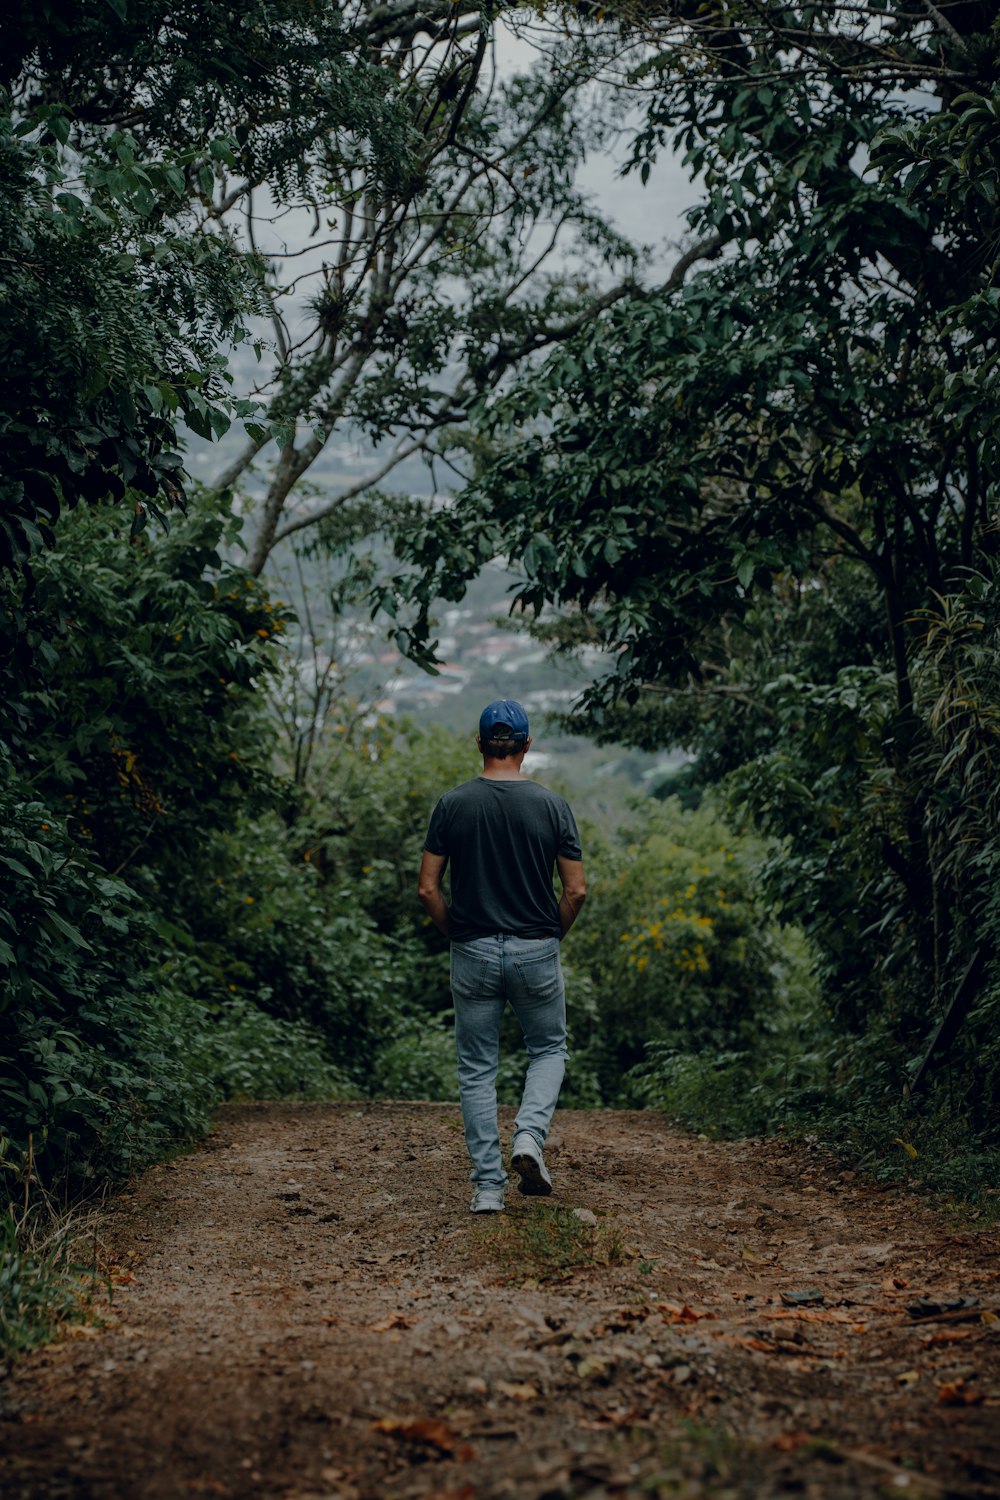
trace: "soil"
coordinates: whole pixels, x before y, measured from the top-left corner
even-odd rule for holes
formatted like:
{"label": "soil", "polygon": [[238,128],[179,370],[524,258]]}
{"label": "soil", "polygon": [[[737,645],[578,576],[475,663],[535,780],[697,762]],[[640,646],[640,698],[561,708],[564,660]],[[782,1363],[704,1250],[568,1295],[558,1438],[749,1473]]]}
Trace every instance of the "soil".
{"label": "soil", "polygon": [[914,1193],[880,1191],[810,1149],[771,1141],[716,1142],[679,1135],[653,1114],[561,1111],[546,1152],[556,1196],[525,1200],[511,1187],[505,1216],[473,1217],[457,1108],[415,1103],[229,1106],[202,1148],[151,1170],[106,1212],[101,1228],[115,1294],[106,1324],[24,1358],[0,1388],[0,1492],[8,1499],[176,1500],[198,1495],[304,1500],[562,1500],[566,1497],[959,1496],[1000,1496],[1000,1253],[995,1232],[958,1228]]}

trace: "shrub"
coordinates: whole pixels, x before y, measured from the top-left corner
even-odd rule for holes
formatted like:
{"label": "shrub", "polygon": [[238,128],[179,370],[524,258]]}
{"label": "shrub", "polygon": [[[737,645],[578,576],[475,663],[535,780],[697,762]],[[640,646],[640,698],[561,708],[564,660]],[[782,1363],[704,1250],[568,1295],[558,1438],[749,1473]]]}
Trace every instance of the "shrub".
{"label": "shrub", "polygon": [[454,1034],[450,1016],[444,1014],[434,1017],[406,1017],[379,1051],[371,1080],[371,1092],[381,1097],[401,1099],[418,1099],[451,1102],[458,1099]]}
{"label": "shrub", "polygon": [[78,1180],[99,1175],[120,1176],[160,1152],[168,1141],[191,1136],[204,1127],[211,1098],[209,1082],[192,1073],[185,1049],[192,1002],[160,984],[153,964],[158,946],[151,919],[125,882],[107,875],[70,839],[64,822],[17,783],[6,764],[0,786],[0,820],[5,828],[7,853],[0,857],[0,929],[7,934],[2,945],[0,1087],[4,1119],[3,1134],[22,1147],[31,1133],[46,1181]]}
{"label": "shrub", "polygon": [[202,1027],[192,1040],[193,1070],[211,1080],[215,1090],[225,1098],[254,1098],[314,1100],[352,1098],[357,1092],[341,1069],[331,1062],[324,1037],[304,1022],[281,1020],[263,1012],[244,999],[233,999],[214,1014],[202,1009]]}
{"label": "shrub", "polygon": [[708,806],[686,812],[676,801],[643,806],[643,828],[613,845],[592,836],[591,896],[566,945],[571,968],[589,977],[596,1014],[583,1018],[585,1053],[600,1077],[602,1092],[609,1102],[620,1095],[624,1075],[645,1059],[647,1045],[655,1042],[680,1050],[730,1051],[752,1044],[767,1022],[776,987],[776,937],[754,892],[754,870],[762,852],[754,841],[736,838]]}

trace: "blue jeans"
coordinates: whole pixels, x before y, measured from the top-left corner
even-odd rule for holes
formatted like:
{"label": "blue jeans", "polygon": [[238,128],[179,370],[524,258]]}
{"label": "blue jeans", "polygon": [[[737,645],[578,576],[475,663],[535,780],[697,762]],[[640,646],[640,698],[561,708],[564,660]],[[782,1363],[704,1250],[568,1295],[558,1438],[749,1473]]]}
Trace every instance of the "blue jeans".
{"label": "blue jeans", "polygon": [[567,1055],[564,983],[560,963],[558,938],[524,939],[503,933],[451,944],[451,982],[455,1016],[458,1078],[466,1142],[472,1164],[471,1179],[479,1186],[502,1187],[507,1180],[501,1162],[496,1089],[501,1018],[509,1001],[523,1030],[529,1063],[514,1131],[529,1131],[540,1147],[544,1146],[564,1074]]}

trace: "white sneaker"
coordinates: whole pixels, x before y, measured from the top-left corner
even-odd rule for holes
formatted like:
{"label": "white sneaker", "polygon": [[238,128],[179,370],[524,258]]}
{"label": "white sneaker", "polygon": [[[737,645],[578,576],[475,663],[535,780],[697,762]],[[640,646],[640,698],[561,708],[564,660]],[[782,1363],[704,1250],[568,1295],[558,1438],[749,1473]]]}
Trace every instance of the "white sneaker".
{"label": "white sneaker", "polygon": [[513,1141],[511,1166],[520,1178],[519,1190],[522,1194],[534,1196],[549,1196],[552,1191],[552,1180],[546,1168],[542,1152],[533,1136],[524,1130],[516,1134]]}
{"label": "white sneaker", "polygon": [[504,1211],[504,1191],[502,1187],[481,1186],[475,1189],[470,1206],[470,1213],[496,1213]]}

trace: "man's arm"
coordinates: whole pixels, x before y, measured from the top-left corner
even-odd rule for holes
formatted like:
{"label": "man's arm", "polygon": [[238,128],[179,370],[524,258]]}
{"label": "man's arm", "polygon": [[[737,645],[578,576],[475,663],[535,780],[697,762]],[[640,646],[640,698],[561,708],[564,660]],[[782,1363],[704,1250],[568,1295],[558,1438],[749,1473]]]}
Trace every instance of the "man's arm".
{"label": "man's arm", "polygon": [[557,859],[557,867],[562,887],[562,893],[559,903],[559,913],[562,938],[566,935],[576,919],[586,899],[586,881],[582,862],[559,855]]}
{"label": "man's arm", "polygon": [[418,897],[436,927],[447,937],[449,932],[448,915],[448,907],[443,894],[442,883],[448,856],[434,854],[424,849],[420,870],[418,884]]}

